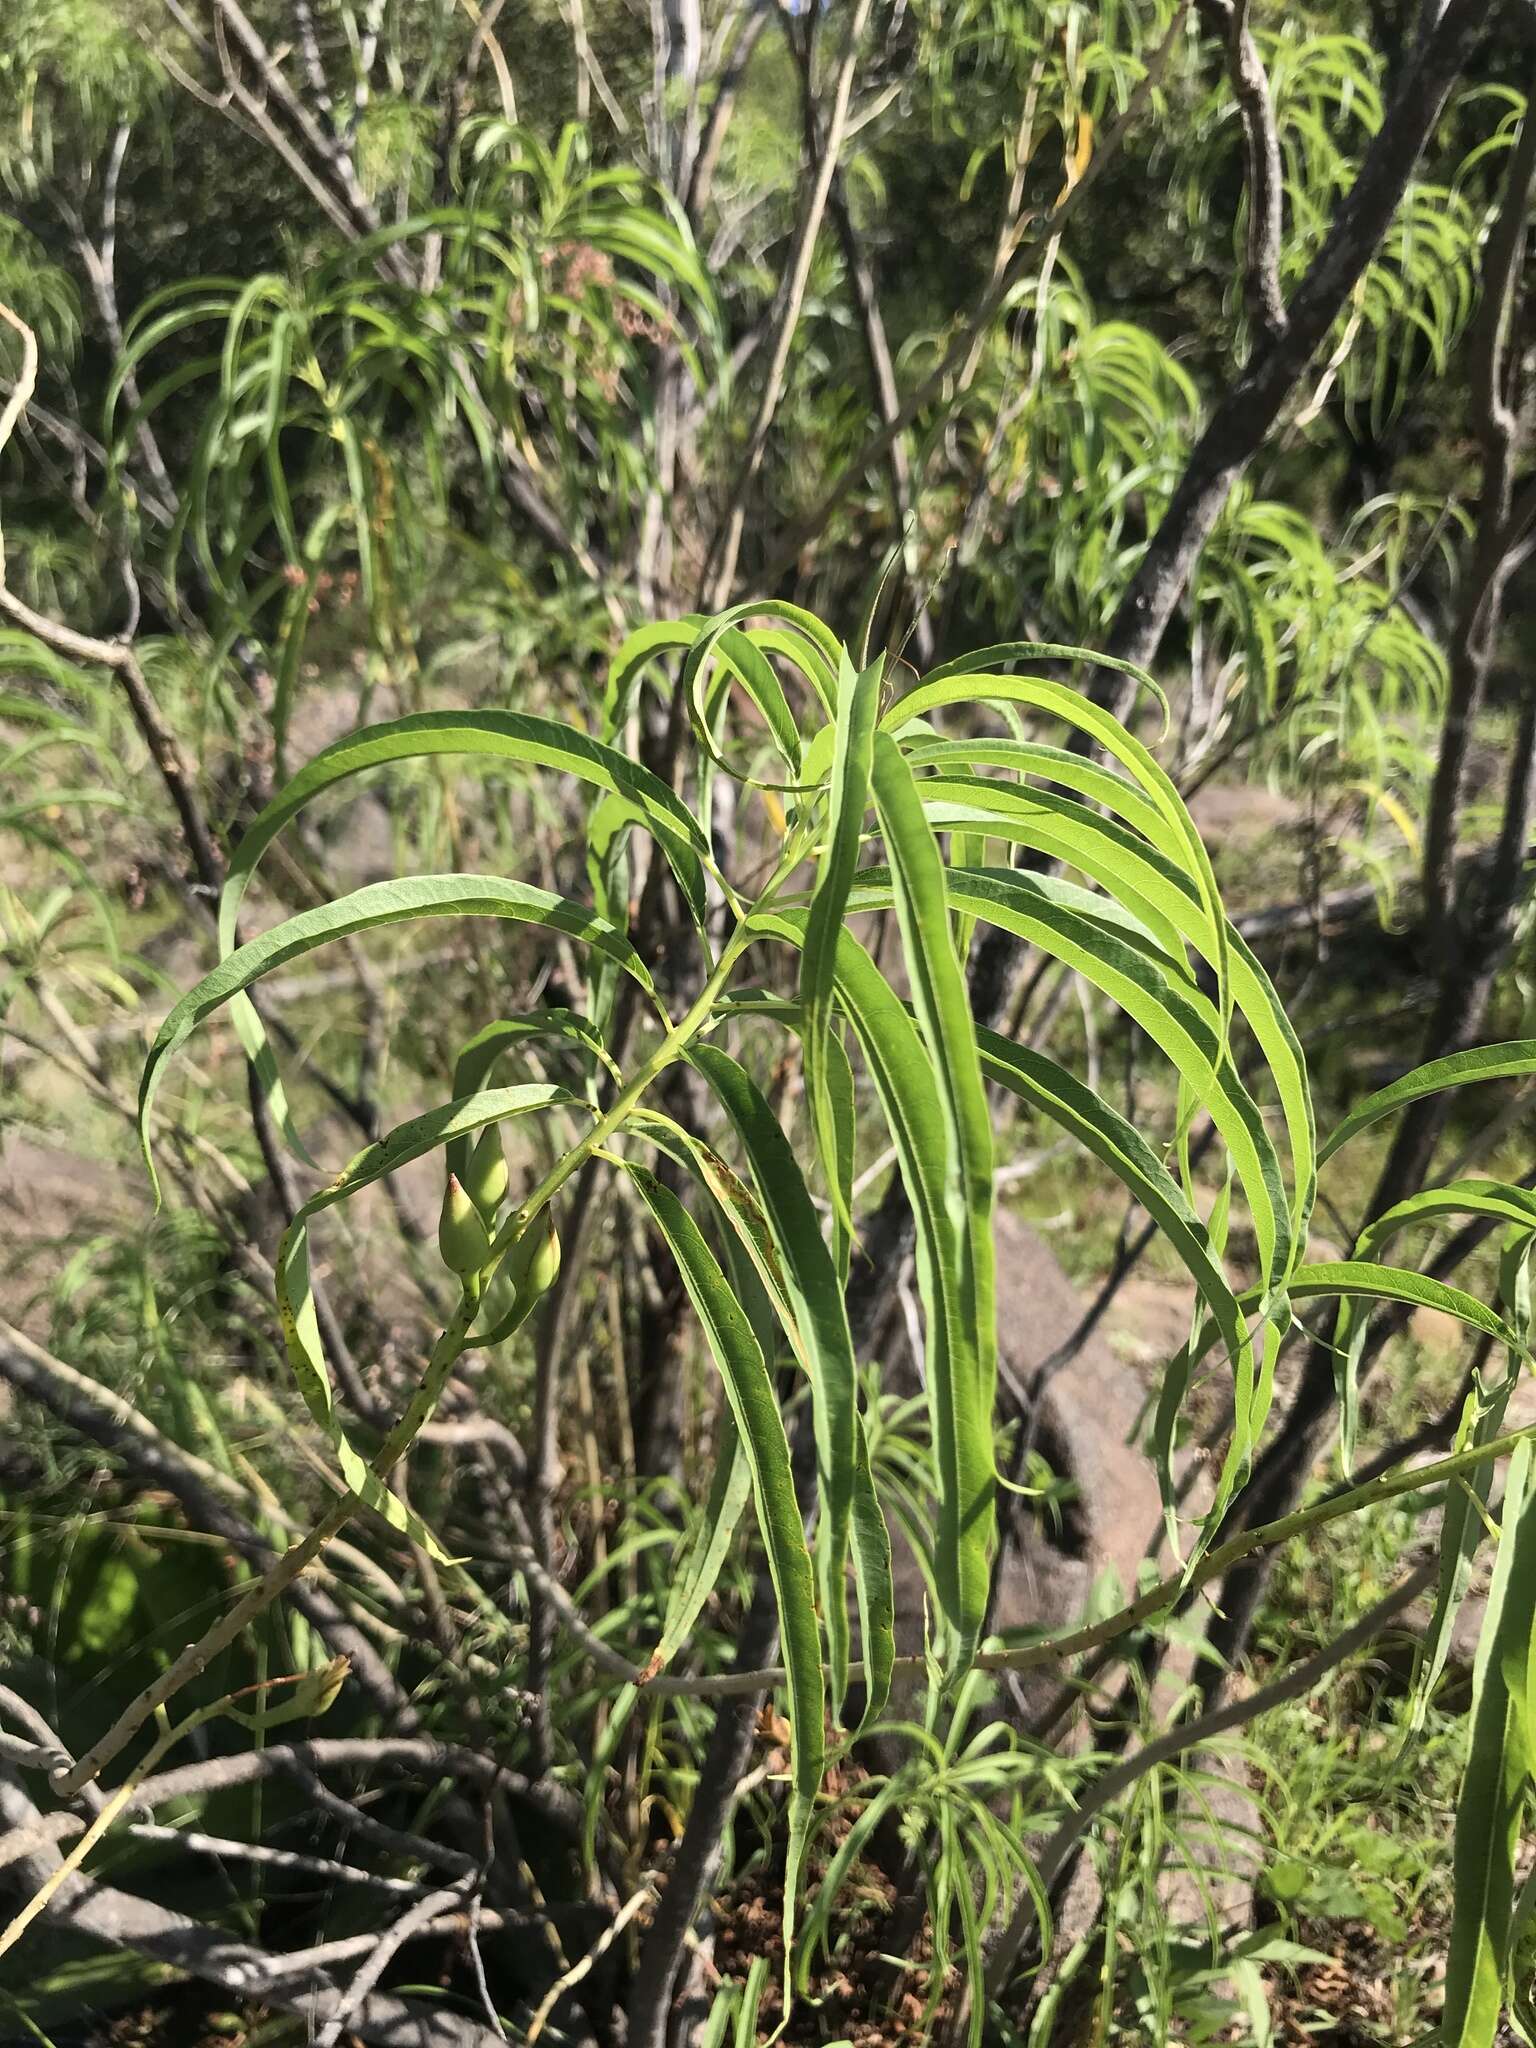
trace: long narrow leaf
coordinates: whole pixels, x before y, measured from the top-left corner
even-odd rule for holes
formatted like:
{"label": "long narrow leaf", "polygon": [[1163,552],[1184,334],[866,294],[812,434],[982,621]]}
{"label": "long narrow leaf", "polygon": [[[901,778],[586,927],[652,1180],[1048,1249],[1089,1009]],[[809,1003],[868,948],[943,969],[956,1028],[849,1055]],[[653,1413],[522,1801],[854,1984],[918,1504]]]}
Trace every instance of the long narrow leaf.
{"label": "long narrow leaf", "polygon": [[1536,1073],[1536,1039],[1527,1039],[1469,1050],[1427,1063],[1366,1098],[1335,1129],[1321,1148],[1319,1163],[1323,1163],[1361,1131],[1397,1109],[1443,1089],[1502,1078],[1524,1078]]}
{"label": "long narrow leaf", "polygon": [[574,776],[626,799],[663,845],[694,914],[701,922],[706,909],[701,855],[709,852],[707,838],[685,805],[659,777],[611,747],[557,721],[541,717],[497,711],[421,713],[344,736],[320,752],[277,793],[252,822],[231,859],[219,916],[221,947],[227,951],[232,944],[240,904],[263,854],[287,824],[317,795],[366,770],[408,760],[447,755],[524,763]]}
{"label": "long narrow leaf", "polygon": [[945,1135],[944,1174],[947,1251],[952,1259],[955,1315],[944,1327],[945,1342],[928,1361],[941,1474],[939,1563],[961,1662],[971,1655],[986,1611],[995,1515],[993,1430],[996,1372],[996,1305],[992,1230],[993,1162],[991,1127],[963,971],[953,947],[943,866],[910,767],[887,734],[876,739],[871,782],[889,859],[917,1019],[928,1051]]}
{"label": "long narrow leaf", "polygon": [[719,1369],[751,1467],[754,1500],[778,1607],[782,1650],[790,1694],[792,1737],[790,1820],[784,1915],[787,1993],[797,1899],[802,1883],[810,1822],[823,1771],[825,1691],[816,1614],[814,1576],[794,1487],[789,1449],[771,1377],[752,1329],[697,1227],[677,1198],[643,1167],[627,1162],[628,1170],[671,1251]]}
{"label": "long narrow leaf", "polygon": [[[856,1460],[857,1376],[843,1290],[792,1147],[768,1103],[744,1069],[720,1048],[700,1043],[690,1055],[725,1110],[744,1149],[774,1243],[812,1389],[824,1529],[822,1595],[830,1649],[833,1717],[840,1716],[847,1683],[846,1568],[854,1503]],[[889,1588],[873,1589],[877,1611],[889,1605]]]}
{"label": "long narrow leaf", "polygon": [[1471,1715],[1471,1746],[1457,1809],[1453,1865],[1454,1903],[1441,2038],[1445,2048],[1493,2048],[1504,2000],[1509,1960],[1509,1937],[1522,1816],[1533,1769],[1531,1713],[1536,1673],[1536,1490],[1531,1489],[1531,1444],[1522,1443],[1511,1458],[1507,1476],[1498,1555],[1476,1657]]}
{"label": "long narrow leaf", "polygon": [[828,1041],[831,1035],[837,935],[842,926],[858,860],[869,789],[882,668],[879,662],[856,675],[845,659],[840,676],[835,745],[830,775],[825,850],[818,864],[800,969],[800,994],[804,1012],[803,1050],[805,1086],[813,1127],[840,1227],[851,1232],[852,1224],[837,1167],[839,1142]]}
{"label": "long narrow leaf", "polygon": [[329,942],[384,925],[442,916],[487,916],[539,924],[582,939],[618,963],[649,991],[651,980],[638,955],[612,925],[579,904],[530,885],[471,875],[440,875],[371,884],[338,901],[301,914],[264,933],[224,960],[173,1007],[158,1031],[142,1074],[139,1095],[140,1139],[157,1197],[159,1191],[148,1139],[148,1116],[168,1058],[186,1041],[201,1020],[270,971]]}

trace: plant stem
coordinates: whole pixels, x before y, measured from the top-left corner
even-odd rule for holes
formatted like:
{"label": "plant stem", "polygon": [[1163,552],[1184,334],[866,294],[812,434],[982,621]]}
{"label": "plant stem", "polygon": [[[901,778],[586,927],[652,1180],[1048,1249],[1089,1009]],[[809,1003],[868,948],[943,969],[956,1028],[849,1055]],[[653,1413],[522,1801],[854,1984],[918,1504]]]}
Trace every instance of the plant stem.
{"label": "plant stem", "polygon": [[[93,1781],[133,1738],[145,1721],[236,1640],[319,1555],[327,1543],[351,1519],[361,1502],[349,1491],[341,1496],[309,1533],[288,1548],[232,1608],[199,1639],[186,1647],[174,1662],[127,1707],[91,1750],[56,1781],[59,1795],[70,1798]],[[456,1313],[438,1339],[414,1396],[370,1461],[370,1471],[381,1480],[393,1468],[431,1414],[450,1369],[464,1350],[469,1324],[479,1307],[479,1296],[466,1290]]]}
{"label": "plant stem", "polygon": [[[1536,1440],[1536,1423],[1478,1445],[1472,1445],[1431,1464],[1401,1469],[1257,1527],[1239,1533],[1207,1554],[1191,1572],[1171,1574],[1137,1599],[1101,1621],[1017,1647],[981,1652],[972,1659],[972,1669],[1018,1672],[1057,1662],[1096,1648],[1174,1608],[1175,1604],[1254,1552],[1268,1550],[1344,1517],[1400,1496],[1450,1483],[1484,1463],[1509,1455],[1523,1442]],[[646,1687],[651,1694],[716,1697],[752,1691],[783,1680],[782,1669],[733,1671],[708,1678],[659,1676]],[[896,1658],[894,1673],[920,1675],[928,1661],[917,1655]],[[865,1668],[858,1662],[849,1667],[852,1680],[862,1680]]]}
{"label": "plant stem", "polygon": [[548,1172],[544,1179],[505,1222],[494,1239],[487,1277],[521,1234],[528,1223],[597,1149],[620,1130],[629,1114],[663,1072],[706,1025],[741,956],[758,935],[748,927],[750,916],[768,905],[803,856],[805,844],[797,834],[787,841],[771,880],[745,917],[737,923],[699,994],[680,1021],[671,1028],[606,1111]]}

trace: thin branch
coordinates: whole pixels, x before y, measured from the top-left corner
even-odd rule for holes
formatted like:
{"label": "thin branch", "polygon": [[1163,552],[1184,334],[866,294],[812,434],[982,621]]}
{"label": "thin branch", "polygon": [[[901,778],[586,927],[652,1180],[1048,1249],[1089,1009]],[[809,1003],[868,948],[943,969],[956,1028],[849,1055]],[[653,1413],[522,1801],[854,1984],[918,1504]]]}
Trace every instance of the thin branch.
{"label": "thin branch", "polygon": [[[1099,1776],[1039,1852],[1034,1864],[1040,1884],[1047,1889],[1055,1883],[1092,1819],[1150,1771],[1286,1703],[1307,1696],[1327,1674],[1372,1642],[1438,1575],[1438,1560],[1431,1559],[1417,1567],[1350,1629],[1258,1690],[1230,1701],[1196,1719],[1176,1725]],[[1038,1922],[1033,1896],[1024,1899],[993,1948],[986,1971],[986,1996],[989,2002],[1002,1996],[1023,1945]]]}
{"label": "thin branch", "polygon": [[[759,1700],[777,1675],[765,1671],[739,1670],[727,1675],[738,1681],[719,1711],[699,1767],[698,1779],[683,1836],[669,1872],[667,1887],[642,1952],[630,1996],[627,2018],[627,2048],[662,2048],[672,1985],[723,1849],[725,1831],[739,1792],[751,1751]],[[777,1630],[776,1608],[769,1577],[762,1573],[740,1636],[739,1663],[749,1667],[771,1653]]]}
{"label": "thin branch", "polygon": [[823,150],[803,208],[781,290],[778,317],[759,402],[737,479],[711,554],[713,564],[707,580],[706,610],[721,610],[733,590],[749,495],[761,468],[771,427],[784,391],[789,358],[804,303],[815,247],[845,135],[853,83],[873,0],[857,0],[844,53],[837,75]]}
{"label": "thin branch", "polygon": [[310,0],[293,0],[293,11],[310,92],[323,114],[334,122],[334,109],[322,58]]}
{"label": "thin branch", "polygon": [[[198,890],[210,901],[218,896],[223,880],[223,865],[202,815],[191,770],[172,731],[163,719],[131,645],[89,637],[30,608],[3,583],[3,554],[0,550],[0,611],[54,652],[74,661],[105,666],[118,676],[134,718],[174,806],[194,864]],[[0,306],[0,317],[6,317],[9,310]]]}
{"label": "thin branch", "polygon": [[1013,259],[1023,247],[1061,234],[1146,108],[1183,26],[1182,8],[1112,128],[1108,131],[1083,174],[1056,206],[1034,224],[1021,223],[1011,242],[1005,263],[997,270],[969,319],[961,326],[934,370],[902,403],[897,418],[873,432],[839,470],[838,478],[815,509],[786,538],[759,580],[768,588],[792,567],[804,549],[821,534],[849,492],[873,465],[883,460],[897,435],[905,431],[942,392],[955,373],[960,370],[1013,289]]}
{"label": "thin branch", "polygon": [[396,1953],[442,1913],[458,1910],[464,1903],[467,1887],[479,1881],[480,1874],[477,1870],[451,1886],[444,1887],[418,1900],[383,1933],[373,1937],[367,1955],[345,1993],[335,2003],[332,2010],[315,2036],[315,2048],[336,2048],[342,2033],[363,2008]]}
{"label": "thin branch", "polygon": [[[568,1839],[580,1841],[585,1826],[582,1800],[550,1780],[537,1782],[474,1750],[421,1736],[321,1738],[287,1745],[272,1743],[263,1748],[172,1767],[145,1780],[135,1793],[136,1804],[152,1809],[174,1801],[206,1799],[214,1794],[280,1774],[294,1775],[302,1782],[342,1769],[407,1772],[428,1780],[458,1778],[487,1790],[500,1790],[537,1813]],[[429,1845],[437,1859],[451,1852]]]}
{"label": "thin branch", "polygon": [[[337,1859],[234,1838],[209,1835],[198,1829],[141,1821],[125,1822],[116,1832],[127,1838],[159,1846],[178,1847],[190,1854],[224,1862],[240,1862],[293,1875],[319,1877],[328,1884],[349,1884],[413,1898],[421,1896],[424,1887],[417,1881],[357,1868]],[[12,1837],[0,1842],[0,1867],[34,1853],[40,1847],[59,1844],[84,1830],[86,1823],[81,1814],[60,1812],[45,1817],[36,1828],[20,1839]],[[363,1938],[371,1944],[376,1936]]]}
{"label": "thin branch", "polygon": [[[328,138],[287,81],[273,55],[236,0],[213,0],[216,26],[225,26],[260,74],[264,86],[321,169],[328,175],[362,234],[378,232],[381,220],[362,190],[349,149],[341,136]],[[382,258],[400,282],[412,282],[409,263],[397,248],[389,248]],[[232,67],[224,67],[230,84],[237,82]]]}
{"label": "thin branch", "polygon": [[[833,163],[829,205],[859,320],[879,415],[888,426],[899,417],[900,401],[894,362],[870,264],[863,253],[848,205],[840,168]],[[906,562],[909,581],[916,576],[914,495],[910,455],[905,438],[898,433],[887,454],[893,519]],[[823,154],[808,51],[802,53],[791,30],[787,39],[799,63],[802,92],[802,112],[807,152],[813,162],[819,162]],[[925,606],[918,607],[913,638],[920,661],[926,666],[933,657],[933,631]]]}
{"label": "thin branch", "polygon": [[[1508,1456],[1524,1442],[1536,1440],[1536,1423],[1428,1464],[1395,1470],[1324,1501],[1238,1532],[1206,1554],[1192,1572],[1173,1573],[1105,1619],[1019,1647],[978,1653],[971,1665],[978,1670],[1019,1672],[1055,1664],[1098,1648],[1177,1607],[1241,1562],[1280,1547],[1340,1519],[1398,1497],[1452,1483],[1479,1466]],[[758,1691],[785,1681],[782,1667],[734,1671],[708,1677],[664,1676],[651,1681],[646,1690],[657,1696],[730,1697]],[[927,1660],[915,1655],[895,1658],[896,1674],[922,1675]],[[849,1667],[852,1678],[863,1679],[863,1666],[856,1662]]]}
{"label": "thin branch", "polygon": [[[18,335],[22,353],[21,368],[4,407],[0,411],[0,453],[4,450],[18,421],[28,406],[35,388],[39,360],[36,338],[31,327],[5,305],[0,302],[0,319]],[[0,530],[0,587],[4,586],[5,568],[3,530]]]}
{"label": "thin branch", "polygon": [[1288,321],[1278,272],[1283,226],[1283,178],[1280,148],[1268,81],[1250,23],[1250,0],[1203,0],[1203,11],[1209,15],[1226,43],[1227,63],[1243,129],[1247,162],[1247,241],[1244,290],[1256,348],[1271,344],[1284,334]]}
{"label": "thin branch", "polygon": [[[246,1516],[257,1511],[240,1483],[170,1442],[130,1403],[52,1355],[10,1325],[0,1321],[0,1379],[46,1407],[62,1421],[118,1456],[140,1483],[165,1488],[180,1501],[192,1524],[223,1537],[264,1572],[272,1566],[277,1553]],[[330,1594],[310,1579],[294,1587],[293,1596],[301,1611],[332,1648],[351,1657],[353,1675],[376,1707],[399,1724],[415,1725],[415,1714],[392,1672]]]}
{"label": "thin branch", "polygon": [[[238,78],[229,55],[221,17],[216,18],[217,58],[225,90],[216,96],[205,92],[168,58],[162,58],[179,84],[212,109],[224,113],[237,127],[241,125],[228,110],[237,106],[249,128],[287,166],[312,197],[324,215],[345,239],[356,239],[361,229],[343,202],[274,121],[263,102]],[[214,60],[213,48],[177,0],[162,0],[168,13],[205,55]]]}
{"label": "thin branch", "polygon": [[753,7],[731,47],[712,101],[709,118],[682,197],[684,209],[695,230],[709,205],[722,148],[737,101],[740,86],[758,41],[770,18],[771,7],[762,0]]}
{"label": "thin branch", "polygon": [[[123,359],[123,330],[117,295],[115,260],[118,189],[131,131],[126,122],[116,129],[103,180],[100,243],[94,247],[77,222],[76,247],[90,282],[99,313],[115,359]],[[122,395],[138,420],[135,436],[148,474],[165,505],[175,508],[177,497],[151,423],[141,412],[138,380],[130,367],[122,376]]]}
{"label": "thin branch", "polygon": [[548,1990],[531,2016],[523,2037],[523,2048],[533,2048],[559,2001],[585,1979],[639,1912],[654,1901],[655,1894],[649,1884],[643,1884],[633,1893],[583,1956],[562,1974]]}
{"label": "thin branch", "polygon": [[[50,1916],[77,1935],[131,1952],[213,1984],[238,1997],[250,1998],[300,2016],[311,2026],[330,2017],[342,1995],[325,1974],[300,1956],[291,1959],[268,1953],[228,1933],[78,1873],[66,1879],[49,1908]],[[479,2024],[436,2002],[417,2002],[374,1991],[348,2021],[357,2037],[380,2048],[501,2048],[498,2037]],[[14,1780],[0,1772],[0,1817],[9,1832],[31,1833],[43,1816]],[[18,1866],[21,1887],[34,1892],[58,1870],[61,1859],[55,1847],[42,1845]]]}
{"label": "thin branch", "polygon": [[584,103],[595,89],[617,133],[624,136],[629,131],[629,121],[611,88],[593,49],[588,35],[583,0],[561,0],[568,15],[577,62],[578,117],[584,124],[589,116],[589,107]]}
{"label": "thin branch", "polygon": [[[1153,658],[1200,554],[1235,484],[1264,443],[1292,391],[1323,343],[1390,225],[1428,137],[1475,41],[1493,12],[1495,0],[1452,0],[1403,70],[1399,88],[1316,257],[1288,303],[1286,330],[1255,351],[1211,414],[1116,612],[1105,650],[1144,667]],[[1127,701],[1123,677],[1104,678],[1094,687],[1096,700],[1112,708]]]}
{"label": "thin branch", "polygon": [[1452,648],[1451,674],[1425,828],[1423,879],[1426,908],[1443,958],[1454,950],[1455,855],[1468,751],[1494,649],[1517,534],[1513,517],[1514,465],[1519,437],[1517,410],[1512,402],[1510,336],[1521,279],[1531,183],[1536,166],[1536,120],[1527,115],[1512,152],[1499,209],[1485,250],[1479,307],[1471,338],[1469,373],[1472,409],[1482,452],[1482,484],[1474,543],[1460,600]]}

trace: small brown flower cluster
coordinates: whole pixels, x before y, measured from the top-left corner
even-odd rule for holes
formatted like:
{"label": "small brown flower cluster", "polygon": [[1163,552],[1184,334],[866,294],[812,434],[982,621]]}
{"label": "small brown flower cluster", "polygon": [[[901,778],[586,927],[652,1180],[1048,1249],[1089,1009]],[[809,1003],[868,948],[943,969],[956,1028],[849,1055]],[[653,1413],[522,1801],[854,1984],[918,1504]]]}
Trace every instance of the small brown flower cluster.
{"label": "small brown flower cluster", "polygon": [[572,297],[579,296],[590,287],[609,291],[615,283],[613,264],[607,254],[588,242],[567,241],[542,252],[541,261],[544,267],[551,271],[554,288]]}
{"label": "small brown flower cluster", "polygon": [[630,339],[643,339],[658,347],[666,340],[665,330],[653,316],[621,294],[614,301],[615,317],[622,332]]}
{"label": "small brown flower cluster", "polygon": [[[338,610],[349,607],[356,598],[360,580],[358,569],[350,568],[335,576],[324,570],[315,578],[314,589],[307,608],[312,617],[330,600]],[[282,570],[283,581],[292,589],[303,588],[309,574],[301,564],[288,562]]]}
{"label": "small brown flower cluster", "polygon": [[621,332],[630,340],[645,340],[658,347],[666,340],[666,331],[652,314],[619,291],[612,258],[589,242],[568,240],[542,252],[541,263],[551,275],[551,287],[569,297],[579,297],[590,289],[611,297],[612,310]]}

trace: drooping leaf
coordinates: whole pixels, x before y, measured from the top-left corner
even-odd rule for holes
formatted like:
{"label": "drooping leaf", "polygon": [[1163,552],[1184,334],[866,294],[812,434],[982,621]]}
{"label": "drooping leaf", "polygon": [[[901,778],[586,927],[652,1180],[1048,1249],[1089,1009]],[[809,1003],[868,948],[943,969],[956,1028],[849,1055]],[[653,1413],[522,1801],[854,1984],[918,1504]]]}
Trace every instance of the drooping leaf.
{"label": "drooping leaf", "polygon": [[663,1622],[662,1635],[647,1667],[648,1677],[662,1671],[691,1637],[697,1619],[720,1579],[734,1534],[752,1489],[752,1472],[747,1450],[735,1420],[735,1411],[728,1402],[721,1416],[713,1476],[703,1521],[684,1569],[673,1583]]}
{"label": "drooping leaf", "polygon": [[952,1622],[958,1634],[957,1666],[973,1653],[986,1610],[995,1522],[993,1433],[997,1362],[996,1305],[992,1222],[994,1161],[990,1118],[963,969],[954,947],[944,869],[911,768],[887,733],[875,740],[872,783],[891,874],[915,1014],[927,1049],[945,1134],[944,1179],[956,1314],[947,1327],[949,1342],[928,1363],[941,1473],[950,1481],[941,1493],[941,1567],[952,1560]]}
{"label": "drooping leaf", "polygon": [[[699,1043],[689,1055],[723,1106],[746,1155],[774,1244],[800,1353],[811,1383],[818,1458],[823,1533],[820,1550],[823,1607],[828,1629],[833,1714],[839,1718],[847,1684],[848,1649],[845,1578],[856,1485],[857,1374],[843,1291],[816,1212],[792,1148],[770,1106],[744,1069],[718,1047]],[[861,1592],[877,1616],[890,1608],[889,1584]],[[866,1654],[877,1663],[891,1654],[888,1644],[866,1645]],[[857,1559],[862,1577],[864,1552]]]}
{"label": "drooping leaf", "polygon": [[487,916],[543,925],[585,941],[624,968],[648,991],[651,977],[627,940],[605,920],[583,906],[532,885],[473,875],[438,875],[371,884],[335,902],[301,913],[259,936],[222,961],[173,1007],[158,1031],[141,1077],[139,1100],[140,1138],[158,1199],[158,1182],[149,1148],[148,1116],[167,1061],[205,1017],[274,969],[331,941],[385,925],[443,916]]}
{"label": "drooping leaf", "polygon": [[753,1496],[778,1607],[781,1642],[790,1698],[792,1738],[790,1817],[784,1915],[787,1990],[797,1900],[802,1884],[810,1821],[823,1770],[825,1695],[812,1565],[796,1497],[789,1450],[771,1376],[751,1327],[696,1225],[676,1197],[642,1166],[625,1164],[670,1249],[721,1374],[751,1468]]}
{"label": "drooping leaf", "polygon": [[417,714],[348,734],[325,748],[292,777],[255,818],[232,856],[219,914],[221,948],[231,948],[241,902],[263,854],[290,821],[321,793],[366,770],[404,761],[443,756],[524,763],[576,777],[625,799],[662,844],[697,920],[706,914],[701,856],[709,852],[707,837],[685,804],[653,772],[603,742],[550,718],[500,711],[453,711]]}
{"label": "drooping leaf", "polygon": [[1536,1073],[1536,1039],[1508,1042],[1461,1052],[1427,1063],[1366,1098],[1335,1129],[1321,1148],[1318,1161],[1321,1165],[1362,1130],[1401,1107],[1447,1088],[1505,1078],[1523,1078]]}
{"label": "drooping leaf", "polygon": [[1521,1822],[1536,1760],[1532,1720],[1536,1699],[1536,1492],[1530,1484],[1532,1447],[1527,1440],[1514,1451],[1507,1473],[1498,1552],[1474,1668],[1470,1750],[1457,1808],[1453,1870],[1453,1914],[1441,2034],[1445,2048],[1493,2048],[1505,1999],[1509,1961],[1509,1940]]}

